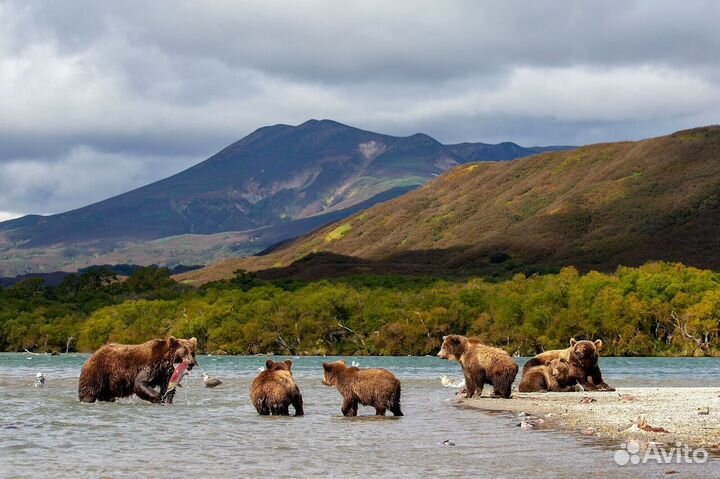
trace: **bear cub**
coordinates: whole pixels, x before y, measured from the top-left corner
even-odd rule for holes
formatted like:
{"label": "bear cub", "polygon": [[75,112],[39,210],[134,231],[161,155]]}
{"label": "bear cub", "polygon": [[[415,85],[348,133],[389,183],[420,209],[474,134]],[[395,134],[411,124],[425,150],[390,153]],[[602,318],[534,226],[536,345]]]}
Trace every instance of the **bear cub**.
{"label": "bear cub", "polygon": [[523,374],[522,379],[518,388],[518,392],[564,392],[579,391],[583,388],[577,383],[582,377],[582,371],[575,366],[560,358],[556,358],[548,362],[544,365],[531,367]]}
{"label": "bear cub", "polygon": [[341,410],[344,416],[357,416],[358,404],[375,407],[376,415],[384,416],[387,410],[391,411],[394,416],[403,416],[400,406],[401,386],[400,381],[390,372],[381,368],[368,368],[362,369],[355,367],[347,367],[343,361],[339,360],[332,363],[323,363],[324,375],[322,382],[327,386],[335,386],[343,398]]}
{"label": "bear cub", "polygon": [[484,345],[478,339],[457,335],[444,336],[442,346],[437,356],[442,359],[455,360],[460,363],[465,377],[467,397],[472,398],[475,394],[481,396],[484,384],[491,384],[494,388],[493,393],[495,397],[509,398],[511,394],[511,388],[519,368],[508,353],[500,349]]}
{"label": "bear cub", "polygon": [[[601,340],[592,341],[586,340],[577,340],[571,337],[569,348],[558,350],[550,350],[539,354],[527,361],[523,368],[523,375],[525,375],[530,368],[537,366],[541,366],[550,361],[557,358],[563,359],[573,366],[578,368],[580,377],[577,381],[585,390],[592,391],[615,391],[615,389],[609,386],[603,379],[601,371],[599,367],[599,352],[602,350],[603,344]],[[576,383],[571,379],[569,383],[560,381],[560,386],[571,386]]]}
{"label": "bear cub", "polygon": [[266,369],[258,374],[252,383],[250,389],[250,398],[257,411],[261,415],[289,415],[289,405],[293,406],[296,416],[303,416],[303,398],[291,372],[292,361],[276,362],[268,359],[266,363]]}

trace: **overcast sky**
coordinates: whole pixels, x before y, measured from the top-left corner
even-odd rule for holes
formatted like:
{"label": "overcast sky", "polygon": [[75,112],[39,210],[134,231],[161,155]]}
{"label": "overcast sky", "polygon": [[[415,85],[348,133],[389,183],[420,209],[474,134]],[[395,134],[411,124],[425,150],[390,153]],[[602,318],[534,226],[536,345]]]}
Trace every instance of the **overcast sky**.
{"label": "overcast sky", "polygon": [[310,118],[329,118],[369,130],[398,135],[425,132],[444,142],[512,140],[524,145],[579,144],[656,136],[680,129],[720,122],[720,1],[495,1],[289,1],[62,1],[0,0],[0,220],[27,213],[49,214],[79,207],[170,175],[200,161],[260,126],[279,123],[298,124]]}

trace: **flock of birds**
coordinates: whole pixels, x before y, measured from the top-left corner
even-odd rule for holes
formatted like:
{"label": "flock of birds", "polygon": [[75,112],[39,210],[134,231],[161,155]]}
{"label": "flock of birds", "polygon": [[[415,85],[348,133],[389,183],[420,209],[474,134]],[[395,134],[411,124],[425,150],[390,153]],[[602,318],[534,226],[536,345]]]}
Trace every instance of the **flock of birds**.
{"label": "flock of birds", "polygon": [[[214,388],[222,384],[222,381],[216,378],[211,377],[205,372],[202,376],[203,383],[204,383],[206,388]],[[40,388],[44,387],[46,379],[42,372],[37,372],[35,378],[34,387]]]}
{"label": "flock of birds", "polygon": [[[459,381],[450,378],[444,375],[440,379],[443,386],[447,388],[454,388],[461,389],[465,387],[465,380]],[[210,376],[206,373],[202,373],[202,379],[206,388],[214,388],[223,384],[221,380]],[[38,388],[44,387],[46,379],[42,372],[37,372],[35,378],[34,386]],[[353,360],[351,364],[354,367],[359,367],[359,362]],[[265,368],[259,367],[257,372],[262,372]]]}

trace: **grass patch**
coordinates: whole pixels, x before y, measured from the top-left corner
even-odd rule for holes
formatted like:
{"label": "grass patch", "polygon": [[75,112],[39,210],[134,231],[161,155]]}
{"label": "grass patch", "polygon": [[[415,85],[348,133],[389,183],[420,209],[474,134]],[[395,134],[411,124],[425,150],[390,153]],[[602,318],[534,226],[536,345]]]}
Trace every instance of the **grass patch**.
{"label": "grass patch", "polygon": [[331,242],[340,239],[353,229],[350,223],[346,223],[339,226],[333,230],[325,236],[325,242]]}

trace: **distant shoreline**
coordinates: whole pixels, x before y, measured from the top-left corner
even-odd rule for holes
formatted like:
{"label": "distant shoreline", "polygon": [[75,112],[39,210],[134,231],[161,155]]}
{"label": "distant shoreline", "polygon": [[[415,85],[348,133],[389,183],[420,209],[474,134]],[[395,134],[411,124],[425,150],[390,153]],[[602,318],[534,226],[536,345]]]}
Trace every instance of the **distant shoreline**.
{"label": "distant shoreline", "polygon": [[[459,405],[486,411],[520,413],[526,413],[517,422],[526,421],[537,429],[550,428],[593,437],[619,441],[636,440],[643,444],[654,442],[668,444],[679,442],[694,447],[703,447],[716,454],[720,452],[720,387],[622,387],[615,392],[589,393],[585,392],[569,393],[514,393],[512,398],[507,400],[488,397],[487,392],[480,398],[458,400]],[[643,415],[648,426],[662,428],[669,432],[652,432],[641,430],[637,427],[637,421]],[[585,396],[597,400],[586,404],[580,402]],[[709,414],[699,414],[700,409],[709,408]]]}

